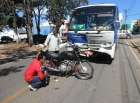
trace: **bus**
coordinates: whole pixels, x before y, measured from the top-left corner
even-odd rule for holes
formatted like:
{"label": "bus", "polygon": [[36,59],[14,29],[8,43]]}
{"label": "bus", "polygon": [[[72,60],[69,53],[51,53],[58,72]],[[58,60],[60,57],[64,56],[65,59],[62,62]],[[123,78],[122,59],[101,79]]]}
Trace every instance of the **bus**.
{"label": "bus", "polygon": [[119,28],[120,27],[119,14],[118,8],[116,4],[93,4],[95,5],[91,5],[83,6],[75,8],[71,16],[69,21],[67,35],[67,39],[71,39],[80,47],[81,51],[81,55],[85,56],[96,55],[103,53],[107,54],[113,59],[115,54],[115,50],[117,46],[117,31]]}

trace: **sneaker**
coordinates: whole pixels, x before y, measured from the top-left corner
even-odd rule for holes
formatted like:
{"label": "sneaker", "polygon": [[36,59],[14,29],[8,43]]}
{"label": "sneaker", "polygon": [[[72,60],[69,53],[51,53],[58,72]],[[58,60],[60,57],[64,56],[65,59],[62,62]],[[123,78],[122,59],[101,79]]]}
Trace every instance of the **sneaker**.
{"label": "sneaker", "polygon": [[33,91],[37,91],[37,88],[33,88],[30,84],[28,87]]}

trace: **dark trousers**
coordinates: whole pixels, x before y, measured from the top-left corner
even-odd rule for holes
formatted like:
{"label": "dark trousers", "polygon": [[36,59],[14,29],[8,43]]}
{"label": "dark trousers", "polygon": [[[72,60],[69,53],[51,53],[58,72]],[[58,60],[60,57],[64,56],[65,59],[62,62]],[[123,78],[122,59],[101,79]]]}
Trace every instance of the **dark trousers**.
{"label": "dark trousers", "polygon": [[39,75],[34,76],[34,78],[29,82],[28,82],[31,86],[35,88],[39,88],[41,85],[47,81],[49,81],[49,78],[46,76],[43,80],[39,80],[41,79],[37,76]]}

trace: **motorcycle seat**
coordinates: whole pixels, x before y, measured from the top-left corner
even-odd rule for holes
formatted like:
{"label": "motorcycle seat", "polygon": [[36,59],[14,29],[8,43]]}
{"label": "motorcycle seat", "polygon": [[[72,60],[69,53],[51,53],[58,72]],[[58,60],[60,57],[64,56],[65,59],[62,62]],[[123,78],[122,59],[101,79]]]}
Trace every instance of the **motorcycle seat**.
{"label": "motorcycle seat", "polygon": [[58,59],[59,55],[58,53],[50,52],[48,53],[49,55],[50,56],[54,59]]}

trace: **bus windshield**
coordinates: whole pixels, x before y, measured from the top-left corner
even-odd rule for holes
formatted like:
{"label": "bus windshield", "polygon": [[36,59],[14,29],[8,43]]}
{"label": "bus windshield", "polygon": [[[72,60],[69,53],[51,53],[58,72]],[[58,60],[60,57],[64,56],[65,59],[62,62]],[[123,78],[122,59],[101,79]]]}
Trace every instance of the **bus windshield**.
{"label": "bus windshield", "polygon": [[104,30],[112,30],[114,29],[114,25],[113,21],[114,23],[115,12],[116,8],[115,10],[115,6],[90,6],[92,7],[88,7],[76,9],[75,10],[72,16],[70,21],[69,30],[86,30],[86,31],[90,30],[94,31],[92,30],[98,30],[102,28]]}

